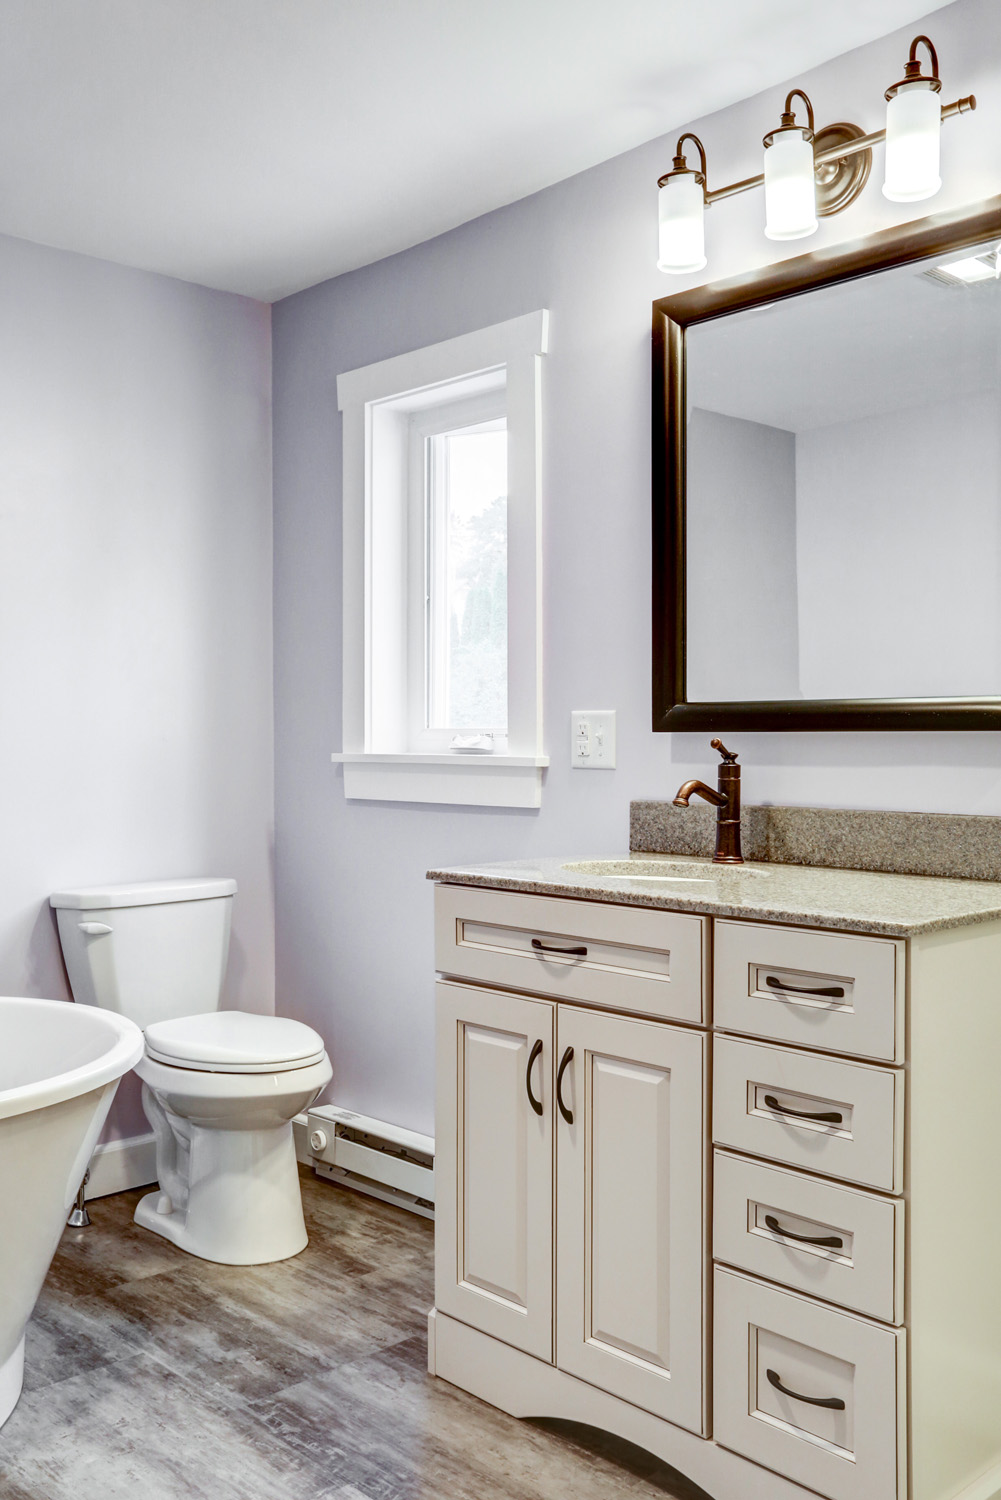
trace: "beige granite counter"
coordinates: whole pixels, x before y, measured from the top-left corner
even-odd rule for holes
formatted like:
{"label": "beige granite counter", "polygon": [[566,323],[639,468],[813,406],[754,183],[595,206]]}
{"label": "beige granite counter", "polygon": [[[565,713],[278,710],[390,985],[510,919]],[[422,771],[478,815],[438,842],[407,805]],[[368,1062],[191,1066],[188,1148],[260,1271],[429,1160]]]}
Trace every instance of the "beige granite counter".
{"label": "beige granite counter", "polygon": [[[427,871],[431,880],[564,897],[843,930],[903,938],[1001,918],[1001,882],[908,875],[773,863],[749,863],[737,868],[715,867],[700,859],[672,855],[669,862],[681,871],[672,881],[569,870],[565,864],[581,861],[555,858],[475,865]],[[632,863],[665,864],[665,856],[632,855]]]}

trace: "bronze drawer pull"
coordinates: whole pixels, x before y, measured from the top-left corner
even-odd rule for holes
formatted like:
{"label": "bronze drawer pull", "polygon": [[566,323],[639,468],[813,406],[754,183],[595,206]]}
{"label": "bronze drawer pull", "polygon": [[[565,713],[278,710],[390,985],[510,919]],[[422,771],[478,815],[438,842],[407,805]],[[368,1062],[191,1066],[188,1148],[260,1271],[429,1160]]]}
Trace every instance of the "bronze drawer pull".
{"label": "bronze drawer pull", "polygon": [[531,947],[538,952],[553,953],[563,955],[579,957],[587,957],[587,946],[577,946],[565,948],[547,945],[537,938],[531,938]]}
{"label": "bronze drawer pull", "polygon": [[766,1215],[764,1221],[767,1228],[772,1232],[795,1241],[820,1247],[835,1249],[842,1249],[844,1244],[843,1239],[837,1236],[815,1237],[799,1234],[782,1227],[776,1217],[772,1215]]}
{"label": "bronze drawer pull", "polygon": [[826,998],[843,999],[845,994],[844,988],[840,986],[816,988],[807,988],[800,986],[789,985],[771,975],[767,975],[765,982],[768,987],[784,992]]}
{"label": "bronze drawer pull", "polygon": [[766,1094],[764,1098],[764,1104],[770,1109],[782,1114],[805,1120],[839,1125],[843,1123],[843,1115],[839,1112],[805,1112],[781,1105],[774,1095]]}
{"label": "bronze drawer pull", "polygon": [[543,1103],[533,1095],[531,1075],[534,1063],[543,1051],[543,1039],[537,1039],[532,1048],[529,1058],[526,1071],[526,1089],[530,1103],[535,1113],[541,1116],[543,1112]]}
{"label": "bronze drawer pull", "polygon": [[804,1395],[795,1392],[782,1385],[780,1377],[775,1371],[768,1369],[766,1373],[766,1377],[771,1385],[782,1394],[798,1401],[815,1406],[838,1411],[845,1411],[845,1402],[840,1398],[833,1397],[827,1398],[817,1398]]}

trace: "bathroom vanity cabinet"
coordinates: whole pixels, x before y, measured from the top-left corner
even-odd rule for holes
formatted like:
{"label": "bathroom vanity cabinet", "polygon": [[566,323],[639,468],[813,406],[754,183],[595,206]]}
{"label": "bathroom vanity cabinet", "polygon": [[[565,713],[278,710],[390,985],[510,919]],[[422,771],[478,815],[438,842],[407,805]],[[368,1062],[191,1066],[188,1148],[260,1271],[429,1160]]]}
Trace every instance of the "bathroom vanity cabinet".
{"label": "bathroom vanity cabinet", "polygon": [[[692,905],[596,878],[568,894],[566,876],[511,872],[439,872],[436,893],[437,1036],[436,1305],[430,1319],[430,1370],[515,1415],[567,1417],[612,1431],[660,1455],[719,1500],[790,1500],[813,1493],[836,1500],[990,1500],[1001,1487],[1001,1189],[997,1161],[1001,1130],[1001,921],[917,911],[892,922],[860,919],[865,882],[898,882],[898,891],[973,883],[799,870],[802,912],[793,908],[778,870],[722,877]],[[829,899],[833,875],[858,885],[843,910]],[[825,924],[817,921],[810,879],[825,876]]]}

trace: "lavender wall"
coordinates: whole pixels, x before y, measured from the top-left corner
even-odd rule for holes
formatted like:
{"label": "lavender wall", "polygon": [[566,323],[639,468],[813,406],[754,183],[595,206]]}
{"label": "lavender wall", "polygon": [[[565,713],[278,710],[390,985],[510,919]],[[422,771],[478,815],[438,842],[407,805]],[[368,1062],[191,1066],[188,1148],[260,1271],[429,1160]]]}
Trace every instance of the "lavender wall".
{"label": "lavender wall", "polygon": [[[0,838],[0,993],[70,997],[48,893],[79,884],[193,874],[232,875],[239,881],[226,1003],[264,1012],[273,1008],[270,392],[269,309],[253,301],[17,240],[0,238]],[[136,1088],[126,1079],[106,1134],[127,1136],[147,1131]]]}
{"label": "lavender wall", "polygon": [[[331,1049],[337,1102],[420,1129],[432,1127],[432,988],[431,893],[423,879],[426,866],[545,853],[590,854],[625,850],[629,798],[670,796],[683,778],[711,768],[707,737],[650,733],[649,498],[649,329],[651,300],[697,279],[665,278],[655,271],[655,181],[673,156],[673,139],[654,142],[414,249],[291,297],[275,307],[277,1007],[317,1025]],[[537,814],[347,802],[329,752],[340,747],[340,426],[334,385],[337,373],[541,307],[553,312],[544,391],[546,741],[553,761]],[[749,801],[1001,813],[1001,751],[993,734],[831,734],[745,734],[738,739]],[[820,120],[852,118],[870,130],[881,124],[883,91],[899,75],[911,35],[928,30],[938,46],[947,98],[976,91],[981,109],[943,130],[943,191],[929,209],[972,202],[1001,191],[1001,7],[993,0],[961,0],[921,23],[792,81],[809,89]],[[708,148],[711,181],[721,183],[757,171],[761,135],[777,122],[785,85],[702,121],[677,121],[698,131]],[[776,259],[777,250],[761,233],[762,197],[759,192],[715,206],[708,217],[709,279]],[[569,768],[569,711],[610,706],[618,710],[618,770],[589,775]],[[920,214],[881,197],[878,152],[873,179],[858,205],[823,225],[811,246],[848,239]]]}

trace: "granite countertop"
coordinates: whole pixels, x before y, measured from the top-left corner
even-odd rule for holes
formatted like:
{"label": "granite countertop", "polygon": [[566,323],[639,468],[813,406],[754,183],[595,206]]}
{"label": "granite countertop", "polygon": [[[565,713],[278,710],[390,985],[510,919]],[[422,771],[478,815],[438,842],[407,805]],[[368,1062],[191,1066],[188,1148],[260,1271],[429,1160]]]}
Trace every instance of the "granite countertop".
{"label": "granite countertop", "polygon": [[[757,862],[734,868],[714,867],[694,857],[633,854],[632,862],[668,863],[708,878],[683,880],[668,884],[654,879],[566,869],[564,859],[551,858],[428,870],[429,880],[728,917],[763,920],[896,937],[906,937],[1001,919],[1001,882]],[[621,862],[611,857],[593,864]]]}

